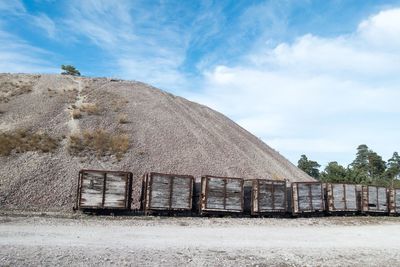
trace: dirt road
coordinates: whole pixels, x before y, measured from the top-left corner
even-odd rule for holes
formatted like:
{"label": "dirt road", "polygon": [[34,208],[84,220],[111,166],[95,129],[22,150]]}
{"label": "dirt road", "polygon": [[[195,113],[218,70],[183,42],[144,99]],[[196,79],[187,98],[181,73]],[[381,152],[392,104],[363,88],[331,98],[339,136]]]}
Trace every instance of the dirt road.
{"label": "dirt road", "polygon": [[0,221],[0,265],[22,266],[31,265],[107,266],[112,265],[156,266],[293,266],[400,266],[400,218],[375,217],[288,219],[181,218],[136,217],[132,218],[83,217],[78,219],[35,217],[19,217],[1,216]]}

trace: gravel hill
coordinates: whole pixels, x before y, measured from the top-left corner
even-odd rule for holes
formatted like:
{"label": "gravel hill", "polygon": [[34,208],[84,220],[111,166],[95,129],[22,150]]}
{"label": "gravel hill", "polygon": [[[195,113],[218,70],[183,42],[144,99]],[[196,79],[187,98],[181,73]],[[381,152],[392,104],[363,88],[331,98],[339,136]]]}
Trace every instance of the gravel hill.
{"label": "gravel hill", "polygon": [[[0,209],[38,210],[40,211],[71,210],[75,199],[78,171],[83,168],[133,171],[135,180],[135,185],[139,190],[142,173],[152,171],[195,175],[196,179],[205,174],[248,178],[286,179],[290,181],[313,181],[313,179],[293,165],[276,151],[223,115],[207,107],[176,96],[139,82],[113,80],[104,78],[88,78],[53,75],[0,74],[0,150],[4,152],[0,157]],[[83,140],[90,142],[92,150],[88,149]],[[7,154],[11,143],[17,147]]]}

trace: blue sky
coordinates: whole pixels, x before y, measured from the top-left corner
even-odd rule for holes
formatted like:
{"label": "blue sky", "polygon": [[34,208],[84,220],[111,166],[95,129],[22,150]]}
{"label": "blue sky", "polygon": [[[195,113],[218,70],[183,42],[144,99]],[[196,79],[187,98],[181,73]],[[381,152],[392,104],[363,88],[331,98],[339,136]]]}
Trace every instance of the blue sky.
{"label": "blue sky", "polygon": [[207,105],[223,113],[260,138],[295,163],[303,153],[322,164],[335,160],[347,166],[353,159],[358,145],[364,143],[388,160],[393,151],[400,151],[400,118],[400,1],[345,0],[295,1],[105,1],[0,0],[0,72],[58,73],[60,64],[74,64],[84,75],[114,77],[142,81],[197,102]]}

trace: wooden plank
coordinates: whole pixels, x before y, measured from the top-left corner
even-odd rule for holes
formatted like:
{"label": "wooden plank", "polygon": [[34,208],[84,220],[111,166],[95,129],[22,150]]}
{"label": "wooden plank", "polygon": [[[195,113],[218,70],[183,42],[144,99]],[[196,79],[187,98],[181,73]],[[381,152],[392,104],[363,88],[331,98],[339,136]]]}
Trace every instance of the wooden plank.
{"label": "wooden plank", "polygon": [[346,184],[345,190],[346,202],[346,210],[349,211],[356,211],[358,210],[357,205],[357,194],[356,185],[354,185]]}
{"label": "wooden plank", "polygon": [[190,210],[192,206],[191,196],[191,192],[193,187],[193,179],[192,179],[188,177],[173,177],[174,181],[172,190],[171,203],[171,209],[183,209]]}
{"label": "wooden plank", "polygon": [[348,184],[327,184],[327,198],[329,211],[357,211],[357,198],[356,185]]}
{"label": "wooden plank", "polygon": [[373,186],[368,186],[368,210],[370,211],[374,211],[378,210],[378,202],[377,187]]}
{"label": "wooden plank", "polygon": [[298,191],[298,187],[297,183],[292,183],[292,205],[293,213],[295,213],[295,214],[299,212],[299,208]]}
{"label": "wooden plank", "polygon": [[387,189],[383,187],[378,187],[377,190],[377,196],[378,200],[377,201],[378,203],[377,210],[381,212],[387,212],[388,210],[388,206]]}
{"label": "wooden plank", "polygon": [[400,189],[394,189],[394,199],[395,209],[395,213],[400,213]]}
{"label": "wooden plank", "polygon": [[80,207],[85,208],[85,207],[90,208],[102,208],[103,197],[104,177],[104,173],[90,172],[84,172],[82,176],[81,192],[80,201]]}
{"label": "wooden plank", "polygon": [[242,209],[243,196],[242,191],[243,193],[243,187],[242,189],[243,182],[242,180],[234,179],[226,179],[226,194],[225,209],[230,210],[236,210],[241,211]]}
{"label": "wooden plank", "polygon": [[203,203],[201,207],[203,211],[212,211],[235,212],[243,212],[243,179],[235,178],[225,177],[204,176],[202,179],[202,196],[204,196]]}
{"label": "wooden plank", "polygon": [[79,175],[78,190],[78,208],[87,209],[130,209],[130,194],[132,178],[132,173],[128,172],[95,170],[89,170],[85,169],[80,171]]}
{"label": "wooden plank", "polygon": [[258,180],[258,204],[257,202],[259,212],[274,212],[279,211],[286,210],[286,183],[282,182],[266,180]]}
{"label": "wooden plank", "polygon": [[171,177],[160,174],[152,174],[150,180],[151,194],[150,199],[151,197],[151,209],[158,208],[160,208],[168,210],[170,205],[169,206],[170,198],[170,191]]}
{"label": "wooden plank", "polygon": [[104,208],[126,208],[127,202],[127,195],[128,178],[126,174],[120,173],[108,173],[106,177],[106,187],[104,201]]}
{"label": "wooden plank", "polygon": [[344,211],[345,209],[345,185],[341,184],[332,184],[332,192],[333,204],[334,210],[340,211]]}
{"label": "wooden plank", "polygon": [[306,184],[300,183],[298,185],[298,199],[299,211],[303,211],[312,210],[312,200],[310,197],[310,184]]}
{"label": "wooden plank", "polygon": [[311,184],[311,190],[312,206],[314,210],[324,210],[324,205],[322,191],[322,184]]}
{"label": "wooden plank", "polygon": [[194,178],[191,176],[168,174],[154,173],[150,173],[149,184],[148,188],[146,190],[151,193],[147,193],[149,196],[150,204],[148,204],[146,208],[149,210],[162,210],[166,211],[183,210],[192,210],[192,195]]}
{"label": "wooden plank", "polygon": [[294,213],[303,212],[307,212],[324,211],[324,204],[322,192],[322,183],[317,183],[299,182],[292,184],[292,189],[297,189],[293,193],[293,200],[294,204],[293,211]]}

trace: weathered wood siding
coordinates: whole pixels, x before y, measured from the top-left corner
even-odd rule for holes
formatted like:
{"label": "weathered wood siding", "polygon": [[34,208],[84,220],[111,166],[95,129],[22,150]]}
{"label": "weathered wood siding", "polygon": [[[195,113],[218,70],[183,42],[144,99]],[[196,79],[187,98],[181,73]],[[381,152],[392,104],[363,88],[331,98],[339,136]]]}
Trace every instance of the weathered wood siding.
{"label": "weathered wood siding", "polygon": [[264,180],[258,179],[253,181],[252,200],[252,214],[255,215],[264,213],[279,212],[285,212],[287,207],[286,188],[286,181],[280,181]]}
{"label": "weathered wood siding", "polygon": [[380,213],[388,212],[388,201],[387,188],[383,187],[369,186],[363,186],[362,189],[362,211],[367,212],[382,212]]}
{"label": "weathered wood siding", "polygon": [[327,197],[328,211],[334,212],[337,211],[351,211],[353,212],[358,210],[357,197],[356,185],[350,184],[332,184],[328,183],[327,185],[326,183]]}
{"label": "weathered wood siding", "polygon": [[132,175],[131,173],[110,171],[90,170],[83,170],[79,173],[77,203],[78,208],[85,209],[129,209],[130,194],[130,190]]}
{"label": "weathered wood siding", "polygon": [[399,214],[400,212],[400,189],[393,188],[389,190],[390,194],[389,195],[389,203],[390,213],[395,214]]}
{"label": "weathered wood siding", "polygon": [[104,177],[104,173],[92,172],[83,172],[81,176],[81,183],[80,207],[86,207],[101,208],[103,205],[103,199]]}
{"label": "weathered wood siding", "polygon": [[208,211],[235,212],[243,212],[244,201],[243,186],[243,179],[239,178],[221,177],[207,176],[203,176],[201,183],[201,203],[200,208],[201,212]]}
{"label": "weathered wood siding", "polygon": [[188,175],[180,175],[156,173],[151,173],[146,175],[144,179],[145,187],[145,210],[148,211],[154,210],[165,211],[192,210],[192,198],[194,178]]}
{"label": "weathered wood siding", "polygon": [[323,187],[321,183],[306,182],[302,183],[301,181],[296,183],[292,183],[292,193],[293,209],[293,213],[312,212],[324,211],[325,210],[324,206],[324,202]]}

